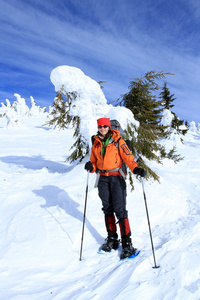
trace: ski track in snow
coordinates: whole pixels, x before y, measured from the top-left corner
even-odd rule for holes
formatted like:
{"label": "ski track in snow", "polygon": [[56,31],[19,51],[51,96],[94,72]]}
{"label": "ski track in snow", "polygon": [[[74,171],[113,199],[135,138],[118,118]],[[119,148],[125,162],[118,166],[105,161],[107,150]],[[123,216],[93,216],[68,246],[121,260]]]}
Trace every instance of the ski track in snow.
{"label": "ski track in snow", "polygon": [[103,215],[97,191],[94,187],[95,175],[89,174],[89,188],[84,240],[83,245],[82,261],[79,260],[86,182],[85,161],[78,165],[65,162],[72,140],[72,134],[71,130],[61,131],[51,130],[41,126],[45,121],[40,117],[33,119],[29,118],[25,124],[27,129],[5,129],[0,118],[1,145],[0,149],[0,180],[1,184],[0,197],[1,201],[0,216],[0,299],[11,300],[37,299],[47,300],[51,299],[60,300],[112,299],[163,300],[200,300],[200,181],[199,177],[200,165],[199,151],[200,145],[200,135],[190,133],[185,138],[185,144],[177,147],[178,152],[186,158],[177,164],[167,160],[161,165],[151,163],[160,176],[161,184],[154,182],[145,182],[145,190],[149,212],[156,258],[159,269],[152,268],[154,265],[143,198],[141,183],[136,181],[133,193],[128,187],[127,202],[134,246],[141,250],[140,255],[129,261],[119,261],[120,249],[104,255],[97,254],[99,246],[104,242],[105,232]]}

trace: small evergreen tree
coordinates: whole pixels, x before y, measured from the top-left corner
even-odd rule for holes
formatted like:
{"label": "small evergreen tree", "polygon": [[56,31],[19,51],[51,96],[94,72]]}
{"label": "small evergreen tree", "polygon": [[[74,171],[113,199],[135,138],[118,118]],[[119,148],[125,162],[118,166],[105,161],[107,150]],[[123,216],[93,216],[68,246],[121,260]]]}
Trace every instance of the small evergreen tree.
{"label": "small evergreen tree", "polygon": [[189,125],[187,120],[186,119],[185,124],[186,128],[190,129],[189,128]]}
{"label": "small evergreen tree", "polygon": [[[160,125],[163,109],[161,100],[156,96],[156,92],[161,88],[155,81],[163,78],[170,73],[150,71],[145,74],[146,75],[138,79],[138,78],[130,82],[129,92],[121,96],[120,104],[130,109],[133,113],[135,118],[140,124],[137,129],[133,124],[129,125],[126,131],[126,138],[131,140],[133,153],[141,167],[145,168],[147,172],[147,178],[154,177],[152,178],[159,181],[159,177],[147,164],[143,158],[150,160],[155,160],[159,163],[161,163],[163,158],[168,158],[172,159],[176,162],[180,160],[180,156],[175,154],[175,148],[169,152],[165,150],[164,146],[159,143],[159,139],[160,139],[168,135],[168,127]],[[133,184],[131,172],[129,173],[130,180]],[[133,136],[133,131],[137,131],[137,136]]]}
{"label": "small evergreen tree", "polygon": [[46,123],[48,124],[46,125],[53,126],[56,128],[62,129],[66,129],[71,122],[76,123],[76,121],[78,117],[76,116],[72,116],[68,113],[70,112],[70,108],[74,99],[76,99],[77,95],[75,92],[71,93],[66,92],[64,88],[64,86],[62,86],[62,87],[57,93],[52,106],[52,110],[50,113],[50,121]]}
{"label": "small evergreen tree", "polygon": [[[180,126],[184,125],[184,120],[180,120],[176,115],[175,113],[171,111],[171,108],[175,106],[171,103],[177,98],[174,98],[174,94],[171,95],[169,90],[167,86],[167,85],[166,81],[163,86],[162,91],[160,94],[161,101],[164,108],[170,110],[174,117],[172,121],[171,128],[176,130],[178,134],[182,134],[184,135],[187,133],[188,129],[181,129]],[[187,125],[186,126],[187,128]]]}
{"label": "small evergreen tree", "polygon": [[57,93],[52,106],[52,110],[50,114],[50,121],[45,124],[46,125],[53,126],[56,128],[62,129],[66,129],[70,124],[74,128],[74,132],[73,137],[76,139],[74,143],[69,150],[73,150],[72,154],[66,159],[72,162],[77,160],[82,161],[82,160],[89,152],[89,146],[87,142],[80,132],[80,117],[76,116],[70,115],[70,109],[73,104],[74,106],[73,102],[77,97],[78,96],[76,92],[66,92],[64,88],[64,86],[62,86],[62,87]]}
{"label": "small evergreen tree", "polygon": [[160,97],[162,100],[162,104],[164,108],[169,110],[173,107],[175,106],[171,103],[177,98],[174,98],[174,94],[170,95],[170,92],[167,86],[167,85],[166,81],[163,86],[162,92],[160,93]]}
{"label": "small evergreen tree", "polygon": [[184,135],[186,134],[188,130],[187,126],[184,126],[187,128],[183,129],[179,128],[183,125],[184,125],[184,120],[180,120],[175,114],[176,113],[173,113],[174,117],[174,119],[172,121],[171,128],[172,128],[176,130],[178,134],[182,134]]}

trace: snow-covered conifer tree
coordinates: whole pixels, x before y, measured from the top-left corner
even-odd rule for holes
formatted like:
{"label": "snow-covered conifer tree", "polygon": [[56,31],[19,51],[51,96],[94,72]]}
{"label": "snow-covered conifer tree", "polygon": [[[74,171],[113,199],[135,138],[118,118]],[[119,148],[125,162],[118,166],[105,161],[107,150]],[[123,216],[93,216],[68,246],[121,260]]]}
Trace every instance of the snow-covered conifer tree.
{"label": "snow-covered conifer tree", "polygon": [[80,132],[80,117],[70,114],[70,109],[73,104],[74,106],[74,103],[77,97],[77,93],[75,92],[66,92],[64,88],[64,86],[62,86],[60,90],[57,93],[50,111],[49,116],[50,119],[46,124],[55,128],[61,129],[65,129],[71,126],[74,128],[74,138],[76,138],[75,142],[74,143],[71,147],[73,151],[69,157],[67,159],[71,161],[80,160],[80,161],[88,154],[89,150],[89,146],[86,140],[82,135]]}
{"label": "snow-covered conifer tree", "polygon": [[[154,160],[161,164],[163,158],[169,158],[177,161],[181,158],[175,154],[175,148],[173,151],[167,152],[164,146],[158,141],[168,135],[168,124],[161,124],[162,112],[163,112],[162,101],[157,96],[157,92],[160,88],[156,80],[164,78],[170,73],[150,71],[140,78],[137,78],[130,82],[129,92],[121,96],[120,104],[130,109],[133,113],[135,118],[140,124],[137,130],[137,136],[133,136],[131,139],[132,147],[134,155],[141,166],[147,170],[147,178],[151,177],[159,181],[158,175],[148,166],[148,160]],[[127,133],[131,136],[130,133],[132,129],[129,125]],[[130,175],[132,177],[131,172]]]}
{"label": "snow-covered conifer tree", "polygon": [[36,105],[36,103],[33,97],[31,95],[30,97],[31,103],[31,107],[29,113],[31,116],[36,116],[42,113],[45,113],[46,111],[46,107],[42,108],[40,106]]}
{"label": "snow-covered conifer tree", "polygon": [[19,94],[15,93],[14,95],[17,99],[17,100],[13,102],[12,106],[18,115],[19,115],[23,116],[28,114],[29,112],[29,108],[26,104],[25,98],[22,98]]}

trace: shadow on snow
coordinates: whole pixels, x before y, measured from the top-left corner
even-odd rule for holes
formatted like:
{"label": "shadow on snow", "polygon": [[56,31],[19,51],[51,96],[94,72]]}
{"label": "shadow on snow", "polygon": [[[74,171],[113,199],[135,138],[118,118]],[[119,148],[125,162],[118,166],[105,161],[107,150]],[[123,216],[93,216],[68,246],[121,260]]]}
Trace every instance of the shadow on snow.
{"label": "shadow on snow", "polygon": [[[56,218],[53,214],[49,212],[48,208],[57,206],[58,209],[63,209],[67,214],[81,222],[83,222],[83,213],[78,210],[79,204],[70,198],[70,197],[66,191],[57,187],[58,186],[49,185],[47,186],[43,186],[42,189],[38,190],[33,190],[33,191],[36,195],[44,198],[46,202],[46,204],[40,206],[43,208],[47,210],[48,212],[55,220],[60,226],[70,239],[72,242],[72,240],[62,225]],[[98,243],[101,243],[103,238],[91,224],[87,218],[86,216],[85,224],[87,228]]]}
{"label": "shadow on snow", "polygon": [[44,168],[47,168],[50,173],[66,173],[70,171],[74,168],[76,164],[68,166],[67,165],[49,160],[44,159],[41,155],[37,155],[39,156],[34,156],[30,157],[26,156],[10,156],[0,157],[0,160],[5,163],[18,165],[23,167],[27,169],[38,170],[40,170]]}

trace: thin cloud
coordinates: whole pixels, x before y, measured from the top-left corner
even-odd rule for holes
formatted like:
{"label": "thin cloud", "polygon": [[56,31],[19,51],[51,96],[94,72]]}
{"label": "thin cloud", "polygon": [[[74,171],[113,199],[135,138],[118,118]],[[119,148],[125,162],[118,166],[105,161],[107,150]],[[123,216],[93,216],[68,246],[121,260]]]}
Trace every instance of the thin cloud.
{"label": "thin cloud", "polygon": [[[49,78],[51,70],[59,65],[65,64],[80,68],[87,75],[98,81],[102,80],[107,81],[103,90],[109,102],[115,100],[128,90],[129,82],[134,78],[138,77],[151,70],[164,70],[177,74],[171,78],[167,78],[173,93],[177,95],[185,109],[181,110],[182,118],[188,114],[188,96],[192,88],[198,85],[199,72],[197,61],[199,62],[197,54],[199,50],[198,36],[194,28],[195,24],[200,27],[200,23],[197,19],[194,8],[198,11],[197,2],[193,1],[193,5],[189,6],[189,1],[182,1],[182,8],[177,12],[178,6],[173,5],[174,1],[169,1],[163,7],[163,1],[126,1],[96,1],[64,1],[60,0],[56,2],[52,1],[26,1],[0,0],[0,18],[3,25],[0,30],[1,40],[0,54],[4,71],[15,83],[15,88],[19,84],[19,89],[23,91],[16,77],[23,79],[28,83],[28,71],[30,75],[30,88],[35,85],[39,87],[36,95],[41,98],[39,91],[51,84]],[[199,114],[199,107],[196,100],[199,89],[195,87],[193,94],[195,108],[194,116],[197,122]],[[190,7],[190,15],[194,17],[194,22],[185,19],[185,14],[188,7]],[[2,90],[1,97],[6,93],[4,77],[1,73]],[[190,29],[186,28],[185,23],[190,25]],[[17,76],[16,68],[21,75]],[[30,90],[30,96],[34,92]]]}

